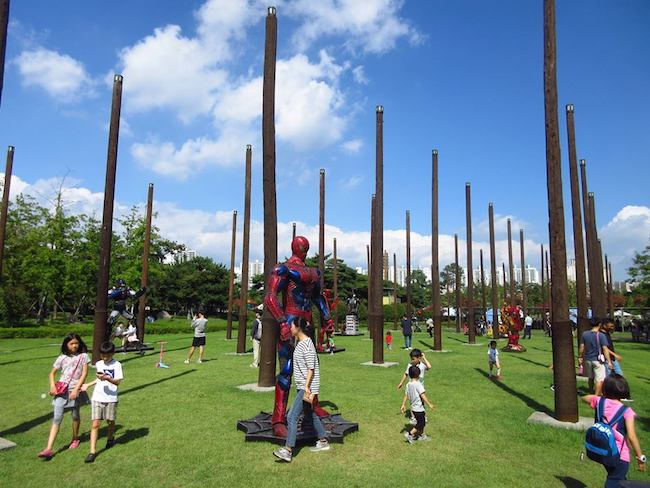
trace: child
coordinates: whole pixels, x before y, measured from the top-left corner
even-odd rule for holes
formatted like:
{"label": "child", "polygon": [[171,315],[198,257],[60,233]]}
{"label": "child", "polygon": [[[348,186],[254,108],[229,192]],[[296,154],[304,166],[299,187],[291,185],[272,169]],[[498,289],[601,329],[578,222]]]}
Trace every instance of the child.
{"label": "child", "polygon": [[116,443],[114,438],[116,414],[118,399],[118,386],[123,380],[122,364],[114,359],[115,348],[112,342],[104,342],[100,347],[100,354],[101,360],[96,363],[96,380],[82,386],[84,391],[91,386],[95,385],[92,397],[92,427],[90,437],[90,452],[85,459],[85,463],[93,463],[97,454],[96,447],[101,421],[105,419],[108,424],[106,449],[110,448]]}
{"label": "child", "polygon": [[424,387],[420,380],[420,368],[416,365],[411,365],[408,370],[410,380],[407,385],[400,412],[405,413],[406,409],[406,401],[409,400],[411,413],[415,417],[417,422],[413,428],[405,433],[405,437],[408,442],[412,443],[416,440],[424,440],[428,438],[423,433],[426,422],[425,411],[423,401],[431,408],[435,407],[426,396]]}
{"label": "child", "polygon": [[407,367],[403,376],[397,387],[398,390],[401,389],[404,383],[409,377],[409,370],[410,366],[416,366],[420,369],[419,380],[424,386],[424,377],[425,371],[431,369],[431,364],[426,358],[424,354],[421,350],[416,348],[410,351],[410,355],[411,361]]}
{"label": "child", "polygon": [[[53,402],[54,409],[53,420],[46,448],[38,454],[38,457],[49,459],[54,456],[53,446],[63,418],[64,410],[72,409],[72,440],[68,449],[75,449],[79,446],[80,407],[82,403],[80,392],[88,371],[88,364],[91,360],[86,353],[88,348],[77,333],[69,333],[63,340],[60,354],[55,361],[49,375],[49,381],[50,385],[49,394],[54,397]],[[59,380],[55,384],[54,377],[58,370],[62,371]]]}
{"label": "child", "polygon": [[194,329],[194,336],[191,348],[190,349],[188,357],[184,362],[185,364],[189,364],[196,347],[199,347],[199,358],[196,363],[203,363],[204,351],[206,340],[206,335],[205,333],[207,321],[202,311],[198,311],[195,315],[191,325]]}
{"label": "child", "polygon": [[387,350],[392,350],[392,337],[391,332],[389,329],[386,333],[385,339],[386,345]]}
{"label": "child", "polygon": [[492,371],[494,366],[496,366],[496,379],[501,379],[501,368],[499,360],[499,353],[497,349],[497,342],[493,339],[489,344],[488,354],[489,374],[489,378],[493,377]]}
{"label": "child", "polygon": [[[606,466],[607,476],[605,484],[605,488],[615,488],[620,486],[619,482],[625,480],[629,468],[630,456],[628,445],[634,449],[639,471],[646,471],[646,457],[642,453],[635,429],[634,419],[636,415],[632,409],[628,407],[623,415],[624,423],[624,429],[619,422],[613,427],[616,443],[620,453],[620,459],[617,465],[612,467]],[[602,391],[603,397],[592,395],[587,395],[582,398],[585,402],[590,404],[591,408],[596,408],[602,398],[605,398],[603,415],[604,420],[612,419],[623,405],[620,400],[624,398],[630,398],[629,386],[625,378],[618,374],[613,373],[604,380]]]}

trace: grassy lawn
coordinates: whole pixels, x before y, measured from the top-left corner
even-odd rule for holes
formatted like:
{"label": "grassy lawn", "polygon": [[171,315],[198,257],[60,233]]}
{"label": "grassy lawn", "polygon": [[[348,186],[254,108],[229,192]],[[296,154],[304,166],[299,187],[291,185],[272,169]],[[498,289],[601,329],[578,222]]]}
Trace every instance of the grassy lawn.
{"label": "grassy lawn", "polygon": [[[48,388],[47,375],[60,346],[60,339],[0,339],[0,436],[18,443],[16,449],[0,452],[0,486],[95,486],[104,482],[116,487],[139,486],[175,487],[212,486],[354,486],[367,487],[423,485],[442,487],[602,487],[605,469],[589,460],[579,461],[585,434],[526,424],[526,418],[535,410],[553,408],[550,340],[536,330],[534,340],[525,342],[529,352],[519,355],[502,353],[503,381],[499,384],[486,379],[487,339],[476,338],[483,346],[463,346],[466,337],[444,330],[443,345],[451,353],[426,353],[433,366],[425,381],[427,393],[437,408],[428,414],[427,432],[435,439],[410,446],[400,433],[408,422],[399,412],[402,392],[395,389],[408,359],[408,353],[400,349],[401,334],[395,333],[394,349],[384,355],[387,361],[399,361],[399,367],[373,368],[359,365],[372,359],[371,342],[364,337],[337,338],[337,345],[347,348],[343,353],[321,356],[322,402],[333,402],[346,419],[360,423],[358,430],[328,452],[312,453],[303,448],[289,465],[277,463],[271,453],[275,446],[267,443],[244,443],[244,434],[236,430],[236,421],[272,409],[273,393],[240,392],[235,386],[256,381],[258,372],[248,367],[252,357],[225,354],[236,350],[236,340],[226,341],[224,331],[209,333],[205,364],[183,364],[192,334],[148,336],[148,341],[165,340],[167,369],[156,369],[157,350],[141,358],[133,354],[115,356],[123,362],[125,379],[120,388],[117,445],[109,451],[99,453],[94,465],[83,464],[89,448],[90,407],[82,407],[82,444],[75,452],[64,449],[70,441],[70,415],[66,414],[54,449],[59,453],[48,463],[35,456],[45,446],[52,416],[51,401],[40,397]],[[622,365],[631,386],[640,441],[647,454],[650,449],[650,345],[625,342],[627,338],[615,337],[617,349],[624,357]],[[428,349],[432,343],[426,333],[415,334],[413,346]],[[650,480],[649,475],[638,472],[633,461],[628,478]],[[580,405],[581,415],[593,416],[587,405]],[[98,447],[103,448],[106,433],[103,428]]]}

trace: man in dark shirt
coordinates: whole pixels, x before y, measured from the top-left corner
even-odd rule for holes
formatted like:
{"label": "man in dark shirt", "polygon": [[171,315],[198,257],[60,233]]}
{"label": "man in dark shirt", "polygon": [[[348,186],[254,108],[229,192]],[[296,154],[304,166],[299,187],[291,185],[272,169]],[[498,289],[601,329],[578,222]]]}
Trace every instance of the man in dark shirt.
{"label": "man in dark shirt", "polygon": [[402,319],[401,325],[404,337],[405,349],[412,349],[411,345],[412,343],[412,324],[410,320],[405,313]]}
{"label": "man in dark shirt", "polygon": [[600,331],[600,325],[597,321],[589,331],[585,331],[582,335],[579,351],[579,364],[583,365],[585,373],[588,378],[590,390],[595,388],[595,395],[600,396],[602,391],[602,384],[606,375],[606,370],[605,363],[611,368],[613,368],[609,351],[605,334]]}
{"label": "man in dark shirt", "polygon": [[616,353],[611,336],[611,335],[615,330],[615,322],[610,318],[605,318],[600,321],[600,330],[606,336],[607,344],[603,346],[608,350],[611,360],[612,366],[610,369],[609,365],[606,365],[606,375],[609,376],[613,372],[618,374],[624,377],[620,364],[622,356]]}

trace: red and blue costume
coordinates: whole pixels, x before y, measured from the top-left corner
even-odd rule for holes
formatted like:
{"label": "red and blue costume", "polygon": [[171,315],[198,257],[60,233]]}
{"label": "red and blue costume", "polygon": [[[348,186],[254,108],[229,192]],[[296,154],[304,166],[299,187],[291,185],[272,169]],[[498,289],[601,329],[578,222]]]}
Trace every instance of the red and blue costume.
{"label": "red and blue costume", "polygon": [[[267,285],[267,294],[263,302],[271,314],[280,324],[280,337],[278,345],[278,356],[280,364],[280,372],[277,377],[275,391],[275,402],[272,420],[274,435],[286,438],[286,411],[291,383],[292,369],[291,363],[294,347],[290,330],[292,321],[303,318],[312,324],[311,308],[315,305],[319,308],[326,329],[332,329],[332,322],[327,302],[321,291],[321,277],[318,269],[306,266],[304,262],[309,248],[309,241],[304,236],[296,236],[291,243],[292,255],[285,263],[277,265],[273,270]],[[321,417],[329,415],[318,403],[317,394],[313,403],[313,410]],[[282,294],[282,303],[278,299],[278,294]]]}

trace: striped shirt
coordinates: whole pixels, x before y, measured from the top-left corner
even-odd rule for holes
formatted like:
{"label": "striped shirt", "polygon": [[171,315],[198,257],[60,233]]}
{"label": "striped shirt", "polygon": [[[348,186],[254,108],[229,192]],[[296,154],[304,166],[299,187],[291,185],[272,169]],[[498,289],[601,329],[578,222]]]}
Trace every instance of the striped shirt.
{"label": "striped shirt", "polygon": [[304,390],[306,385],[308,369],[313,369],[313,375],[310,387],[310,391],[315,394],[319,394],[320,380],[319,364],[315,347],[311,339],[308,336],[306,339],[298,341],[295,347],[293,355],[293,377],[297,390]]}

